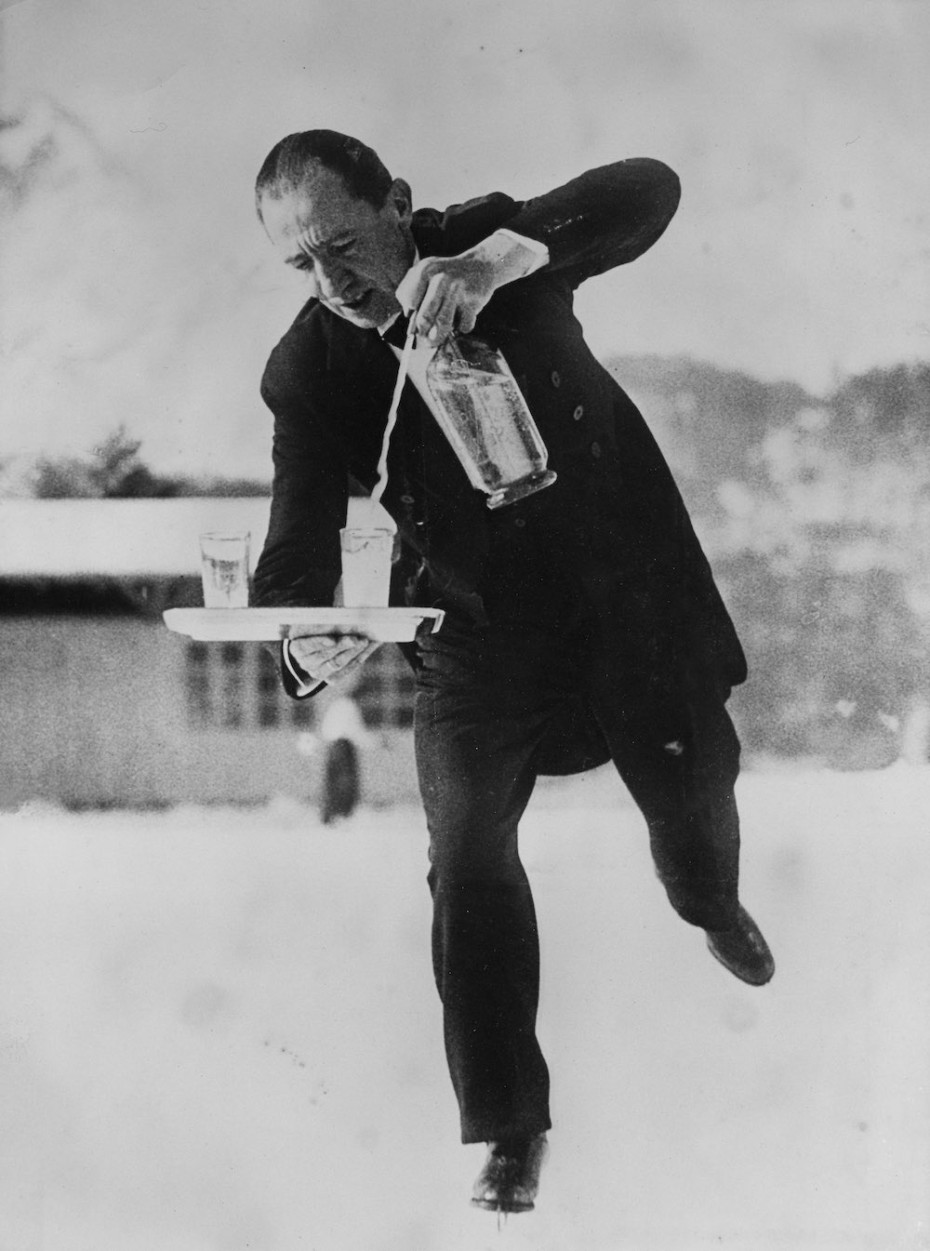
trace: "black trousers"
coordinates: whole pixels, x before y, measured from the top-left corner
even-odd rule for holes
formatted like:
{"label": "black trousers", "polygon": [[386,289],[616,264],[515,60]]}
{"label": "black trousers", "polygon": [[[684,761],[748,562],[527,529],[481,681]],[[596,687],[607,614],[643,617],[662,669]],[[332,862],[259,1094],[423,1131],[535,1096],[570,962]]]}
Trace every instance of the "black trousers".
{"label": "black trousers", "polygon": [[655,869],[676,912],[695,926],[719,930],[734,922],[737,905],[739,826],[733,793],[740,747],[724,705],[728,692],[693,658],[655,655],[652,637],[629,631],[620,643],[609,614],[580,611],[557,625],[477,628],[452,619],[422,643],[414,726],[418,775],[430,836],[429,884],[433,900],[432,962],[443,1009],[446,1056],[460,1109],[462,1142],[490,1141],[549,1129],[549,1076],[535,1032],[539,985],[539,942],[533,898],[518,851],[518,827],[548,747],[582,710],[594,716],[619,773],[646,818]]}

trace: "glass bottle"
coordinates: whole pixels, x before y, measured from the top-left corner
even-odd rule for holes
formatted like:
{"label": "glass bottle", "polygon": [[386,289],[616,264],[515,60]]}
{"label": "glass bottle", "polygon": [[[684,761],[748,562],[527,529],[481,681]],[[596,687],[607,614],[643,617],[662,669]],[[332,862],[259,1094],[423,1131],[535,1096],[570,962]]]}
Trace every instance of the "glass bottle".
{"label": "glass bottle", "polygon": [[474,335],[452,335],[436,351],[426,370],[426,380],[439,423],[474,487],[488,495],[488,508],[497,509],[553,484],[557,475],[547,468],[547,450],[515,380],[501,352]]}

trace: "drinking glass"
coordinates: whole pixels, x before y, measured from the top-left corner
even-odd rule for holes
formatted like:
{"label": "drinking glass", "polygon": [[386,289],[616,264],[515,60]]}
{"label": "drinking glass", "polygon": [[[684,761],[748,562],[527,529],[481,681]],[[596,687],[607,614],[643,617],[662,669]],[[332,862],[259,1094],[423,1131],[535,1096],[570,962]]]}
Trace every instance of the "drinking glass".
{"label": "drinking glass", "polygon": [[249,588],[249,558],[250,532],[210,532],[199,535],[204,605],[209,608],[240,608],[248,606]]}
{"label": "drinking glass", "polygon": [[394,535],[391,530],[379,527],[346,527],[340,530],[342,562],[342,593],[344,607],[382,607],[388,605]]}

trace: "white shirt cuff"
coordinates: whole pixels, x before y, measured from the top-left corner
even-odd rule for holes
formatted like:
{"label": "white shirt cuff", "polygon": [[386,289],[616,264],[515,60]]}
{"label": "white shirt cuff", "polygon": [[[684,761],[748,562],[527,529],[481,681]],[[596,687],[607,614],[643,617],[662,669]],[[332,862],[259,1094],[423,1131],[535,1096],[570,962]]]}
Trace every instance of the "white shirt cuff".
{"label": "white shirt cuff", "polygon": [[531,274],[548,263],[549,255],[547,246],[541,242],[524,237],[506,228],[500,228],[469,250],[468,254],[490,263],[506,272],[506,281],[513,281]]}
{"label": "white shirt cuff", "polygon": [[494,235],[490,236],[489,242],[497,236],[503,236],[533,253],[533,258],[524,276],[528,275],[549,263],[549,253],[547,245],[539,241],[528,238],[506,228],[502,227],[497,230]]}

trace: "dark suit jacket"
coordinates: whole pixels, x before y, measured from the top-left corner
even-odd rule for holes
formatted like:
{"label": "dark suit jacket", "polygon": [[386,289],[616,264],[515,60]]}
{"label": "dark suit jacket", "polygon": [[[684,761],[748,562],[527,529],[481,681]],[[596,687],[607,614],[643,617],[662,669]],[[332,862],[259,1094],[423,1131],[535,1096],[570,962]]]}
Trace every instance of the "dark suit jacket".
{"label": "dark suit jacket", "polygon": [[[553,600],[553,571],[572,570],[573,587],[610,623],[632,664],[660,667],[670,674],[699,664],[725,690],[746,678],[743,652],[668,468],[639,411],[587,348],[572,308],[574,289],[587,278],[637,258],[660,237],[678,206],[677,176],[660,162],[639,158],[596,169],[545,195],[520,203],[498,192],[440,212],[417,210],[412,229],[421,256],[458,254],[503,226],[547,245],[550,262],[532,276],[500,288],[478,318],[477,331],[501,348],[537,422],[559,480],[551,488],[494,513],[474,489],[412,384],[405,387],[389,456],[389,484],[382,501],[396,519],[408,559],[398,566],[394,594],[408,602],[440,605],[482,622],[545,621]],[[349,478],[372,489],[398,362],[376,331],[362,331],[310,300],[275,349],[263,377],[262,395],[274,414],[274,482],[269,533],[253,579],[255,604],[329,605],[340,574],[338,528],[343,524]]]}

